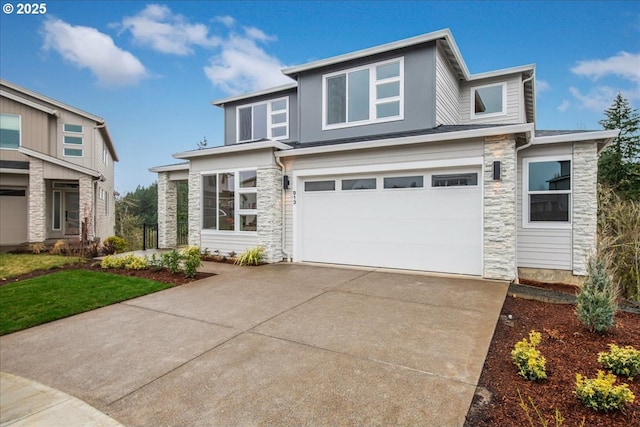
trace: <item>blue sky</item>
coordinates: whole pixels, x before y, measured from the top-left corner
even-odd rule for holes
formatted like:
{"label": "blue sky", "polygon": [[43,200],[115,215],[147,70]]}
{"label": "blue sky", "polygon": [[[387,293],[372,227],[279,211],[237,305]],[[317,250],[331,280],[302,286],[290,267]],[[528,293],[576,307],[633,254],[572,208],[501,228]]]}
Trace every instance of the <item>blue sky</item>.
{"label": "blue sky", "polygon": [[135,1],[46,1],[45,15],[17,15],[17,1],[1,0],[14,6],[13,14],[0,13],[0,77],[106,119],[121,160],[116,165],[116,190],[122,194],[153,182],[157,176],[147,171],[148,167],[177,163],[171,154],[196,148],[205,136],[210,147],[223,144],[222,110],[209,104],[213,100],[288,82],[279,69],[450,27],[471,74],[533,63],[537,65],[537,125],[539,129],[599,129],[598,121],[619,90],[636,109],[640,104],[640,1],[471,2],[241,1],[179,1],[157,2]]}

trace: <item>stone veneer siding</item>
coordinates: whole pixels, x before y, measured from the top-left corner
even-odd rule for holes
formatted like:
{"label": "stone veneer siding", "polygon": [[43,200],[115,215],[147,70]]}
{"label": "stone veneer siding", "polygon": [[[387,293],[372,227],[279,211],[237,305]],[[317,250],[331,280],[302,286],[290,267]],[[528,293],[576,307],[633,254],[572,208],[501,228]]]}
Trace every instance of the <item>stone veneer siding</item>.
{"label": "stone veneer siding", "polygon": [[28,239],[30,243],[44,242],[46,237],[45,208],[45,189],[46,189],[44,177],[44,161],[37,159],[30,159],[29,166],[28,224]]}
{"label": "stone veneer siding", "polygon": [[201,191],[202,177],[199,172],[191,172],[190,170],[188,180],[188,244],[191,246],[201,246]]}
{"label": "stone veneer siding", "polygon": [[90,240],[94,237],[94,224],[92,223],[94,219],[94,209],[97,209],[94,203],[93,190],[93,182],[91,178],[87,176],[83,176],[79,178],[79,207],[80,233],[79,238],[82,238],[82,229],[84,223],[87,230],[87,239]]}
{"label": "stone veneer siding", "polygon": [[[484,190],[483,259],[484,257],[483,277],[491,279],[512,280],[517,277],[516,258],[516,181],[517,183],[515,140],[503,136],[486,138],[484,144],[484,175],[483,180]],[[501,180],[493,180],[493,161],[501,161]]]}
{"label": "stone veneer siding", "polygon": [[572,219],[573,275],[586,275],[588,257],[595,253],[596,247],[597,229],[597,142],[575,142],[573,146],[572,183]]}
{"label": "stone veneer siding", "polygon": [[170,181],[168,172],[158,172],[158,246],[161,248],[174,248],[177,244],[177,185],[176,181]]}
{"label": "stone veneer siding", "polygon": [[282,248],[282,180],[282,172],[280,168],[276,167],[257,169],[257,203],[258,209],[257,222],[258,244],[265,248],[265,261],[270,262],[275,262],[282,261],[283,257]]}

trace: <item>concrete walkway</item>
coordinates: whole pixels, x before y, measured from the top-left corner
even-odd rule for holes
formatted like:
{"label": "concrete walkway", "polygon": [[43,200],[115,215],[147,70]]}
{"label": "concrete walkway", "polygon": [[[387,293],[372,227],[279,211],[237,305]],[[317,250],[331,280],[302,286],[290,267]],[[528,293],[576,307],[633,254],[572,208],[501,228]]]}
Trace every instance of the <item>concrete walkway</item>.
{"label": "concrete walkway", "polygon": [[[506,292],[508,283],[382,271],[280,263],[251,269],[207,262],[206,269],[219,275],[12,334],[0,338],[0,359],[5,372],[42,383],[80,399],[127,426],[289,425],[399,425],[462,426],[472,399]],[[20,413],[26,401],[2,375],[2,425],[9,425],[4,414]],[[38,424],[49,425],[62,419],[56,416]],[[74,425],[65,419],[63,425]]]}

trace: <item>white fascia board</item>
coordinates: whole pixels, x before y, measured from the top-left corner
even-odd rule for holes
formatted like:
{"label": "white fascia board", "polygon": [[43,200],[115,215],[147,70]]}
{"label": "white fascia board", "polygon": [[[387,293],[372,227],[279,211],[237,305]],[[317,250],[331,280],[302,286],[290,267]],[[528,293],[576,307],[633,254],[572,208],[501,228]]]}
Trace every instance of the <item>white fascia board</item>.
{"label": "white fascia board", "polygon": [[535,63],[526,65],[508,68],[487,72],[475,74],[472,75],[466,80],[471,81],[485,79],[495,77],[505,76],[507,75],[521,73],[529,71],[535,74]]}
{"label": "white fascia board", "polygon": [[524,133],[533,134],[534,126],[531,122],[524,124],[501,126],[463,131],[431,134],[419,135],[415,136],[364,141],[357,142],[295,149],[287,151],[275,152],[277,158],[317,154],[348,151],[363,149],[380,148],[385,148],[395,146],[456,140],[509,134]]}
{"label": "white fascia board", "polygon": [[215,106],[222,106],[225,104],[251,98],[270,94],[288,90],[293,89],[297,87],[297,82],[287,84],[258,91],[246,94],[239,95],[211,101],[211,104]]}
{"label": "white fascia board", "polygon": [[619,130],[603,130],[601,131],[579,132],[580,133],[565,134],[550,136],[532,138],[533,145],[552,144],[556,143],[585,141],[602,140],[606,140],[606,144],[607,144],[618,136],[620,132]]}
{"label": "white fascia board", "polygon": [[57,111],[49,108],[41,104],[32,101],[9,92],[0,89],[0,97],[4,97],[10,99],[19,103],[33,108],[51,115],[57,116]]}
{"label": "white fascia board", "polygon": [[189,169],[189,163],[183,163],[179,164],[161,166],[158,166],[150,168],[148,170],[153,173],[165,172],[182,171],[188,171]]}
{"label": "white fascia board", "polygon": [[306,71],[361,58],[399,49],[440,39],[445,39],[448,43],[466,77],[470,76],[468,70],[464,62],[450,30],[445,29],[397,41],[333,57],[283,69],[282,72],[286,75],[294,75]]}
{"label": "white fascia board", "polygon": [[179,159],[188,159],[197,157],[221,155],[222,154],[229,154],[264,149],[290,150],[293,147],[277,141],[266,140],[268,141],[252,142],[232,145],[215,147],[198,150],[194,150],[190,151],[173,154],[173,157]]}
{"label": "white fascia board", "polygon": [[105,122],[103,118],[94,115],[85,111],[76,108],[58,101],[9,82],[5,80],[0,79],[0,84],[7,87],[19,92],[60,108],[74,113],[94,121],[99,124],[103,124]]}
{"label": "white fascia board", "polygon": [[60,166],[67,169],[73,170],[80,173],[98,178],[102,177],[102,174],[100,172],[59,159],[24,147],[19,147],[18,150],[19,152],[28,156],[36,158],[40,160]]}

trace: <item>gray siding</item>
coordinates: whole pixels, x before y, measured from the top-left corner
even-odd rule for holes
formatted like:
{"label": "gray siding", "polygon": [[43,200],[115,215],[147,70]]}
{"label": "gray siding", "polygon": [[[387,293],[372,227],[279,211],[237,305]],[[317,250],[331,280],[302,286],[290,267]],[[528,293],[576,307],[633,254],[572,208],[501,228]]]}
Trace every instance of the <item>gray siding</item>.
{"label": "gray siding", "polygon": [[518,156],[517,189],[516,211],[517,215],[517,267],[541,268],[546,269],[572,270],[572,229],[536,228],[523,228],[523,204],[526,200],[523,185],[523,159],[529,157],[551,156],[558,155],[571,155],[572,151],[571,144],[553,144],[555,145],[531,147],[520,152]]}
{"label": "gray siding", "polygon": [[284,142],[291,141],[297,141],[299,132],[298,129],[298,96],[295,88],[285,91],[261,96],[230,103],[224,105],[224,145],[233,145],[237,143],[237,136],[236,113],[238,106],[246,105],[264,101],[286,97],[289,97],[289,138],[280,141]]}
{"label": "gray siding", "polygon": [[[526,123],[525,116],[522,91],[522,79],[520,74],[516,74],[509,76],[504,76],[481,80],[475,80],[462,83],[460,90],[460,123],[464,124],[477,123],[488,123],[503,124]],[[471,119],[471,106],[470,101],[471,95],[471,88],[500,82],[507,82],[507,106],[506,115],[489,117],[485,118]]]}
{"label": "gray siding", "polygon": [[[304,112],[300,117],[300,143],[312,142],[406,131],[435,127],[435,44],[398,50],[363,59],[348,62],[318,70],[311,71],[300,76],[298,82],[299,110]],[[322,78],[324,74],[335,72],[404,56],[404,120],[326,130],[322,131]]]}
{"label": "gray siding", "polygon": [[436,89],[435,93],[436,99],[436,124],[455,125],[460,123],[460,82],[451,66],[442,49],[438,48],[436,58]]}
{"label": "gray siding", "polygon": [[[49,154],[49,114],[7,98],[2,97],[0,100],[0,113],[19,115],[21,118],[21,146],[44,153]],[[0,159],[5,160],[9,160],[28,161],[28,157],[14,150],[1,149],[0,152]]]}

